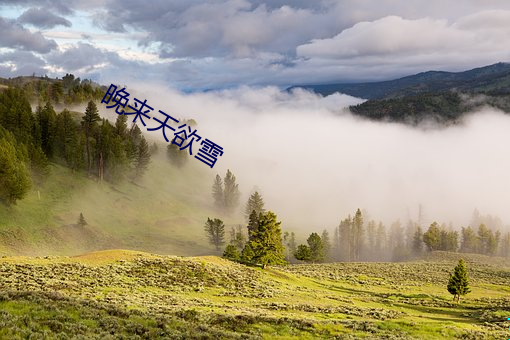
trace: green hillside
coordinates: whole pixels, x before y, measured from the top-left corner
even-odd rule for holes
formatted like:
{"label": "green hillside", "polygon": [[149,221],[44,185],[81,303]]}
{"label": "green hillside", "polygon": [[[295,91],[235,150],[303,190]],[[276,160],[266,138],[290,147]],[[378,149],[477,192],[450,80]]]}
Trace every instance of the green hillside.
{"label": "green hillside", "polygon": [[[153,251],[161,253],[187,255],[204,254],[213,252],[205,240],[202,227],[206,219],[217,214],[212,208],[211,184],[215,174],[209,169],[203,169],[190,162],[183,169],[178,169],[171,165],[162,150],[162,154],[155,156],[143,180],[138,184],[127,181],[114,184],[88,177],[83,173],[52,163],[49,174],[42,184],[34,186],[23,200],[10,207],[0,204],[0,253],[9,254],[29,254],[34,255],[63,254],[67,255],[108,248],[123,248]],[[89,224],[83,227],[76,224],[81,212]]]}
{"label": "green hillside", "polygon": [[129,251],[104,251],[76,257],[47,257],[43,258],[5,257],[0,260],[0,338],[60,338],[101,339],[110,338],[149,339],[155,338],[170,339],[216,339],[220,338],[265,339],[360,338],[425,339],[461,338],[466,339],[502,339],[509,336],[507,318],[510,314],[510,263],[500,258],[497,266],[494,259],[463,254],[468,264],[472,292],[457,305],[446,290],[448,276],[455,264],[459,254],[437,253],[427,262],[393,263],[352,263],[297,265],[271,268],[264,270],[248,267],[215,257],[180,258]]}
{"label": "green hillside", "polygon": [[477,110],[486,107],[493,107],[510,114],[510,63],[499,63],[492,65],[461,72],[451,72],[429,71],[393,80],[379,82],[346,84],[307,85],[291,87],[290,90],[297,87],[308,89],[323,95],[328,95],[338,92],[369,100],[349,108],[353,114],[373,120],[378,120],[398,122],[414,125],[426,120],[431,121],[436,121],[442,124],[457,123],[465,113]]}

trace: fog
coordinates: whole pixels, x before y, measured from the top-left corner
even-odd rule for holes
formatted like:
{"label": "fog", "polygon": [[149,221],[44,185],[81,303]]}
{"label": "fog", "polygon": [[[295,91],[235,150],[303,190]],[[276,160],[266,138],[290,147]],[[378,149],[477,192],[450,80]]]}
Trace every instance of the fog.
{"label": "fog", "polygon": [[[197,133],[224,147],[224,154],[212,169],[195,159],[191,161],[204,168],[204,176],[210,176],[211,182],[217,173],[223,176],[227,169],[231,169],[237,178],[242,195],[242,205],[255,187],[262,193],[267,208],[276,212],[286,228],[297,228],[314,231],[337,226],[340,220],[360,208],[366,210],[370,218],[389,223],[394,220],[418,219],[418,206],[422,204],[424,225],[434,221],[452,223],[458,227],[468,224],[474,210],[501,217],[506,225],[510,219],[510,210],[507,206],[510,201],[510,158],[507,153],[510,142],[510,117],[490,108],[467,115],[462,123],[448,128],[430,125],[414,127],[393,123],[372,122],[352,116],[345,107],[364,100],[340,94],[323,97],[301,90],[289,94],[273,87],[256,89],[242,88],[217,92],[185,94],[155,85],[144,85],[131,87],[131,98],[147,99],[150,105],[177,118],[193,118],[198,122]],[[160,131],[146,132],[147,137],[163,139]],[[116,113],[101,111],[113,118]]]}

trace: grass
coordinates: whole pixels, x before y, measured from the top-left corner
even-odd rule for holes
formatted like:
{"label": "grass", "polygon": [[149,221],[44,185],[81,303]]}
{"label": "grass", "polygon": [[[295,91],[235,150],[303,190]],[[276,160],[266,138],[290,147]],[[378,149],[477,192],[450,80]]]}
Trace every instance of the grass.
{"label": "grass", "polygon": [[[136,184],[124,181],[115,184],[88,179],[85,173],[78,173],[57,164],[51,164],[49,174],[41,184],[35,184],[25,198],[12,207],[0,206],[0,254],[37,255],[73,255],[98,250],[116,248],[153,251],[160,253],[190,255],[216,253],[208,243],[203,232],[203,225],[208,217],[218,217],[217,212],[212,208],[211,187],[215,172],[190,160],[184,169],[175,169],[165,158],[165,154],[155,156],[143,180]],[[77,226],[77,220],[81,212],[89,224],[84,227]],[[228,225],[233,219],[224,219]]]}
{"label": "grass", "polygon": [[446,338],[501,339],[509,336],[507,319],[510,315],[510,299],[504,287],[510,286],[510,265],[503,260],[497,265],[492,258],[466,255],[470,275],[472,292],[459,304],[454,303],[446,290],[447,272],[456,265],[455,254],[439,254],[440,259],[405,263],[351,263],[296,265],[269,268],[265,270],[243,266],[214,256],[187,258],[121,250],[108,250],[70,257],[0,257],[0,338],[23,338],[32,333],[45,338],[76,336],[86,338],[196,338],[263,338],[267,339],[358,338],[403,338],[436,339]]}

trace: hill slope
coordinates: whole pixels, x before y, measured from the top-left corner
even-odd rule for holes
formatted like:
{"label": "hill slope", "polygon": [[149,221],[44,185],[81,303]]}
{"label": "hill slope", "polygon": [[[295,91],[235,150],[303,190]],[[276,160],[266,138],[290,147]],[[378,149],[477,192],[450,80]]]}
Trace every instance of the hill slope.
{"label": "hill slope", "polygon": [[510,312],[509,302],[510,270],[508,262],[495,265],[480,256],[467,256],[472,292],[458,305],[453,303],[446,289],[446,281],[456,262],[449,254],[443,253],[439,262],[387,263],[348,263],[304,265],[255,269],[214,257],[179,258],[129,251],[104,251],[76,257],[29,258],[11,257],[0,259],[0,318],[2,323],[0,337],[24,337],[28,336],[61,337],[76,336],[97,339],[109,336],[141,338],[236,338],[251,339],[361,337],[394,338],[502,338],[508,335],[506,319]]}
{"label": "hill slope", "polygon": [[[207,244],[203,231],[203,225],[206,218],[218,215],[212,208],[212,200],[210,196],[210,187],[215,173],[190,163],[180,170],[172,166],[163,154],[155,157],[143,180],[138,185],[128,181],[116,184],[89,179],[83,174],[55,164],[51,164],[50,173],[43,183],[32,188],[27,197],[11,208],[0,204],[0,254],[49,255],[61,254],[70,255],[107,248],[123,248],[155,251],[161,253],[188,255],[214,253],[213,249]],[[83,213],[88,225],[83,227],[77,225],[79,213]]]}

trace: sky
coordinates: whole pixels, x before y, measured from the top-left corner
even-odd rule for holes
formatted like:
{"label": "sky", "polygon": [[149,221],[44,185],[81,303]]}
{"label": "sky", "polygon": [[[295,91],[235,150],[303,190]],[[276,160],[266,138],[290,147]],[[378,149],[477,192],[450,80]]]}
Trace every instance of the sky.
{"label": "sky", "polygon": [[0,0],[0,76],[7,77],[36,74],[59,78],[68,72],[106,84],[113,83],[121,74],[135,81],[156,81],[182,91],[212,90],[247,86],[277,86],[281,88],[288,85],[385,80],[429,70],[458,71],[510,60],[510,2],[503,0],[420,1],[412,0],[337,0],[295,1],[221,0],[211,1],[189,0],[155,0],[150,2],[137,0]]}
{"label": "sky", "polygon": [[[367,212],[367,217],[386,221],[416,219],[421,204],[425,223],[454,221],[456,228],[469,223],[473,210],[502,217],[506,226],[510,221],[507,204],[510,200],[510,163],[506,156],[509,143],[510,117],[489,107],[469,115],[459,124],[449,128],[427,124],[416,127],[363,120],[352,116],[346,108],[364,100],[340,94],[323,97],[301,90],[287,92],[281,90],[292,85],[386,80],[429,70],[459,71],[510,60],[510,2],[497,0],[421,1],[411,0],[345,1],[335,0],[295,1],[222,0],[212,1],[186,0],[163,1],[113,0],[0,0],[0,77],[11,77],[33,74],[59,78],[68,73],[104,84],[125,84],[134,97],[144,99],[153,107],[177,118],[192,118],[198,121],[198,134],[223,147],[225,153],[211,170],[197,161],[211,179],[230,168],[237,177],[244,202],[255,188],[261,191],[266,203],[288,225],[315,231],[336,226],[339,221],[359,208]],[[114,120],[116,115],[100,105],[100,113]],[[158,132],[145,132],[149,139],[164,140]],[[152,119],[147,127],[157,127]]]}

